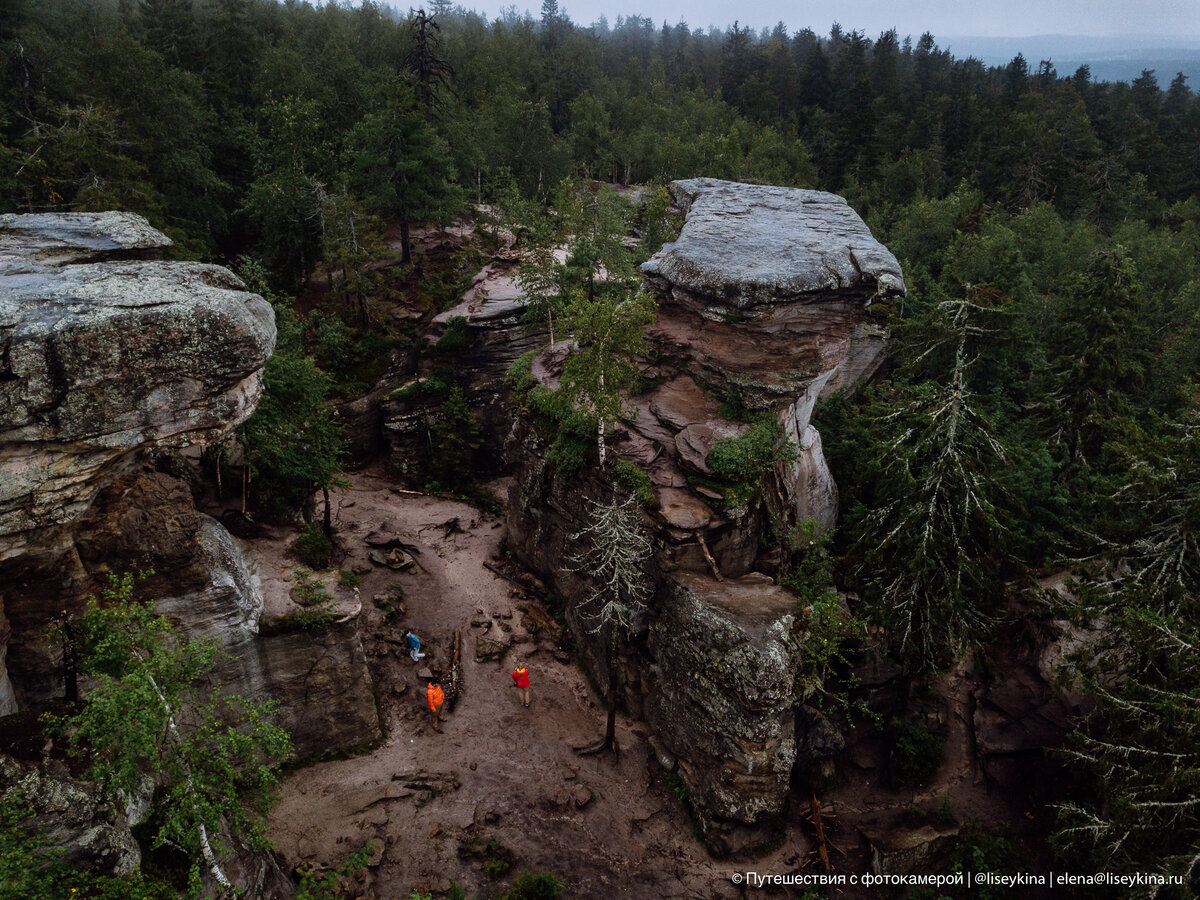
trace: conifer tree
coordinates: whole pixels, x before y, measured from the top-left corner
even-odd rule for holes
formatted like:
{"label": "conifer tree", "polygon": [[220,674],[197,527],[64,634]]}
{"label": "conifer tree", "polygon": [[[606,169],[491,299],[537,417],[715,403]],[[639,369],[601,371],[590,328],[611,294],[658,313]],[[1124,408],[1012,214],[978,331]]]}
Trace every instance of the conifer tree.
{"label": "conifer tree", "polygon": [[926,675],[938,669],[988,628],[999,587],[991,557],[1002,529],[997,503],[1000,487],[999,472],[1008,456],[993,424],[979,408],[966,378],[973,361],[967,344],[979,331],[970,317],[981,310],[968,300],[941,303],[952,340],[953,358],[944,383],[930,382],[897,390],[874,422],[885,436],[879,447],[882,456],[876,487],[879,505],[866,515],[860,540],[863,554],[860,568],[875,619],[883,625],[888,641],[913,675]]}
{"label": "conifer tree", "polygon": [[590,510],[588,526],[570,538],[582,548],[571,560],[575,570],[594,588],[579,604],[591,631],[605,634],[608,660],[607,718],[604,738],[597,744],[579,751],[588,754],[617,750],[615,735],[616,696],[618,680],[617,657],[621,638],[630,633],[646,605],[652,586],[645,567],[652,553],[652,546],[643,521],[643,513],[636,496],[631,494],[602,503],[589,499]]}

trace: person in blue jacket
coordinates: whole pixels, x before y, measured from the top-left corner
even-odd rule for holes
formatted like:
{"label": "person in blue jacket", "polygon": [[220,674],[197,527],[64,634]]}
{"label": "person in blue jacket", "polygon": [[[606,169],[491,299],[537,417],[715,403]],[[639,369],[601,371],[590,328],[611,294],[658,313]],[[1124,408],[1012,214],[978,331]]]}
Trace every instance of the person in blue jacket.
{"label": "person in blue jacket", "polygon": [[410,651],[410,656],[415,663],[426,655],[420,651],[421,645],[421,641],[411,630],[407,630],[404,636]]}

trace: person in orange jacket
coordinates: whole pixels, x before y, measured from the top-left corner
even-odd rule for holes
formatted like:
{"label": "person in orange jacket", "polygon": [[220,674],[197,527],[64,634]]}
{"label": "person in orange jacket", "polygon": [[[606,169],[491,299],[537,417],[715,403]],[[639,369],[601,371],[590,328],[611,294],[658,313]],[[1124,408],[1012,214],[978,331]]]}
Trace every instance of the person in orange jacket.
{"label": "person in orange jacket", "polygon": [[432,724],[435,730],[440,732],[443,715],[444,693],[439,681],[436,677],[429,681],[426,694],[428,707],[430,711]]}
{"label": "person in orange jacket", "polygon": [[525,707],[530,707],[530,681],[528,669],[525,665],[519,665],[512,673],[512,677],[514,684],[518,689],[520,698]]}

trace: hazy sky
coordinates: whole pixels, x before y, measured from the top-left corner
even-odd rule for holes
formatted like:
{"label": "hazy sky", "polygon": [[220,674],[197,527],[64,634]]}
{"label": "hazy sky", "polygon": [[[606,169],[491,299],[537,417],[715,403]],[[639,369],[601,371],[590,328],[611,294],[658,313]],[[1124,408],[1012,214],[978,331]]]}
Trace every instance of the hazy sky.
{"label": "hazy sky", "polygon": [[[1200,34],[1200,0],[889,0],[695,0],[558,0],[574,22],[586,26],[604,14],[612,24],[618,15],[638,14],[674,24],[682,19],[694,28],[714,24],[723,28],[736,19],[756,29],[782,21],[793,31],[808,26],[821,35],[837,20],[845,30],[860,29],[872,37],[894,26],[902,36],[930,31],[939,38],[959,35],[1020,36],[1043,34],[1110,35],[1148,34],[1195,37]],[[463,5],[493,17],[512,0],[460,0]],[[518,9],[529,9],[535,17],[540,13],[541,0],[516,1]]]}

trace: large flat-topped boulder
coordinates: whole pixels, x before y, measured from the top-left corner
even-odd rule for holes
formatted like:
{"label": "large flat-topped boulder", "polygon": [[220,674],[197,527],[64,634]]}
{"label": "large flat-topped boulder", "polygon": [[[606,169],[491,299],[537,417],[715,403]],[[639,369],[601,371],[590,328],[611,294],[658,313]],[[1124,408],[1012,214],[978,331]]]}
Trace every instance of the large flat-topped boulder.
{"label": "large flat-topped boulder", "polygon": [[699,178],[672,182],[670,193],[688,217],[678,239],[642,267],[645,274],[663,278],[679,288],[741,309],[760,304],[793,302],[807,295],[842,290],[865,290],[870,294],[892,295],[904,292],[900,267],[894,256],[874,238],[863,221],[840,196],[824,192]]}
{"label": "large flat-topped boulder", "polygon": [[[676,242],[668,244],[642,267],[647,288],[658,301],[658,318],[647,332],[659,358],[687,374],[713,396],[734,400],[749,413],[775,413],[801,454],[782,479],[798,519],[812,519],[830,528],[836,516],[836,490],[820,449],[820,438],[809,422],[818,396],[868,378],[884,359],[888,334],[871,321],[869,307],[878,300],[903,295],[905,289],[899,264],[842,198],[828,193],[699,178],[671,183],[670,192],[687,216]],[[689,433],[676,442],[681,466],[704,473],[696,458],[705,445]]]}
{"label": "large flat-topped boulder", "polygon": [[[0,431],[0,560],[18,554],[39,530],[63,525],[83,511],[123,457],[136,451],[208,443],[225,437],[253,411],[262,388],[261,372],[275,345],[273,309],[224,268],[197,263],[113,259],[126,253],[141,254],[170,243],[139,217],[121,213],[91,216],[0,216]],[[119,228],[107,237],[100,229],[106,222]],[[100,251],[108,261],[91,262]]]}
{"label": "large flat-topped boulder", "polygon": [[150,260],[171,242],[141,217],[128,213],[0,215],[0,644],[0,716],[16,708],[18,695],[32,700],[49,695],[59,675],[45,640],[46,625],[61,609],[75,610],[94,584],[76,546],[77,528],[104,489],[154,452],[223,439],[253,411],[262,389],[262,370],[276,343],[272,308],[226,269],[206,264]]}

